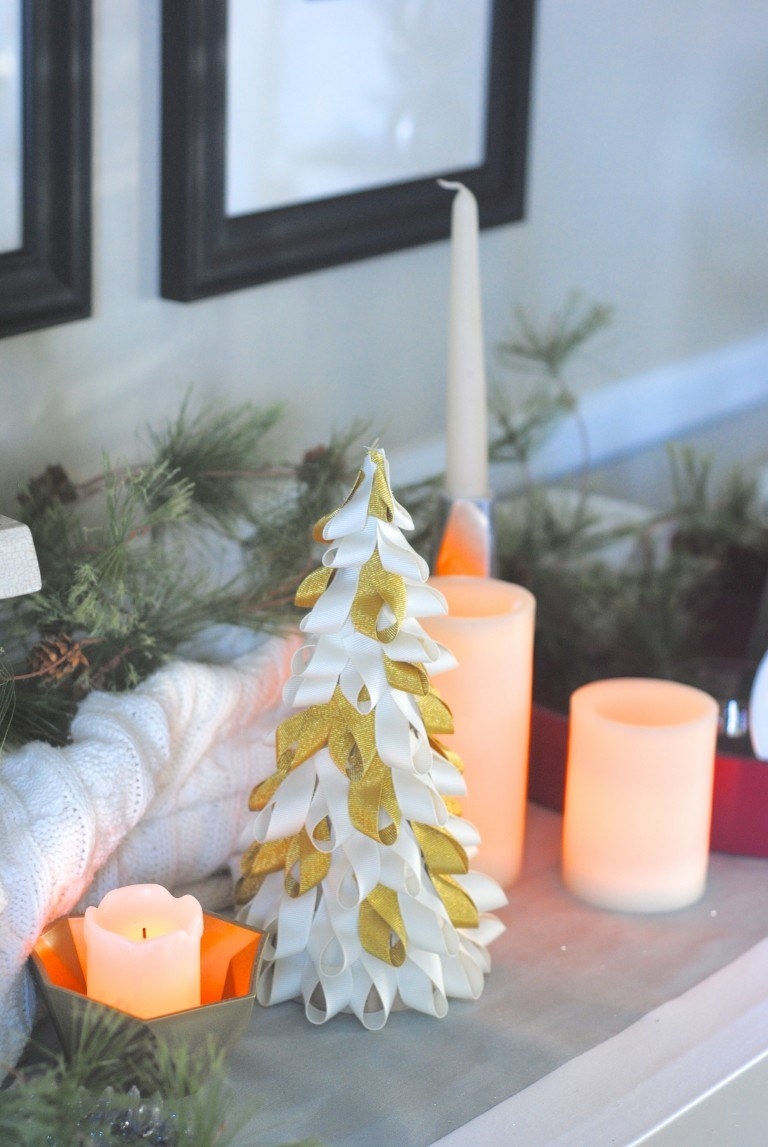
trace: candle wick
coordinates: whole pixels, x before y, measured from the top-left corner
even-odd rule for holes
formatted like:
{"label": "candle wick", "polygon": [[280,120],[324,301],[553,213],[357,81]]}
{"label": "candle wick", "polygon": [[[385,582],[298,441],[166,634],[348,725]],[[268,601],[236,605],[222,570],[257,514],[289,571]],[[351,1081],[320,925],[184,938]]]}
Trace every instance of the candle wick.
{"label": "candle wick", "polygon": [[147,936],[146,927],[142,927],[142,938],[146,940]]}

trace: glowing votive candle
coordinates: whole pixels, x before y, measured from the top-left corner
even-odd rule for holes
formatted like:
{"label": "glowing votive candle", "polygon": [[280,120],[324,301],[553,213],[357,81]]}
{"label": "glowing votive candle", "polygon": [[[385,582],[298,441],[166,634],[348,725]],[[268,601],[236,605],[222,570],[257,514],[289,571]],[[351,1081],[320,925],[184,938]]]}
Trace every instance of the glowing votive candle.
{"label": "glowing votive candle", "polygon": [[177,898],[160,885],[140,884],[116,889],[106,894],[97,907],[86,908],[84,923],[87,995],[93,999],[144,1019],[151,1018],[199,1006],[201,1001],[200,978],[200,945],[203,929],[203,915],[200,903],[191,894]]}
{"label": "glowing votive candle", "polygon": [[462,813],[479,830],[481,842],[472,866],[507,887],[518,877],[521,868],[524,837],[531,707],[535,599],[527,589],[495,579],[456,576],[430,578],[430,583],[446,597],[450,613],[422,620],[425,631],[452,652],[460,664],[436,677],[434,685],[453,713],[455,733],[440,738],[463,759],[467,796],[462,799]]}
{"label": "glowing votive candle", "polygon": [[575,691],[571,699],[563,831],[563,880],[568,888],[583,899],[604,908],[625,911],[653,912],[677,909],[698,900],[705,890],[708,861],[718,707],[714,699],[697,688],[666,680],[620,678],[590,683]]}

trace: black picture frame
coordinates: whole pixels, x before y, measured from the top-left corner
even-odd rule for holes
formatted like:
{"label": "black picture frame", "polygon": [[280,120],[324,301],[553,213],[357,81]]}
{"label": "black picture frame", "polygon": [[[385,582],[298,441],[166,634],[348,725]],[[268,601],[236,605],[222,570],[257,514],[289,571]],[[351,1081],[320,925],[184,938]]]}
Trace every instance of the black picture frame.
{"label": "black picture frame", "polygon": [[[185,302],[444,238],[450,232],[450,197],[429,178],[228,218],[224,208],[225,156],[226,0],[163,0],[161,295],[166,298]],[[487,105],[485,162],[483,167],[439,173],[445,177],[465,183],[477,196],[481,228],[518,220],[523,216],[534,12],[534,0],[494,0]]]}
{"label": "black picture frame", "polygon": [[91,0],[22,0],[22,167],[23,231],[21,247],[0,253],[0,337],[87,317],[91,312],[91,70],[92,24]]}

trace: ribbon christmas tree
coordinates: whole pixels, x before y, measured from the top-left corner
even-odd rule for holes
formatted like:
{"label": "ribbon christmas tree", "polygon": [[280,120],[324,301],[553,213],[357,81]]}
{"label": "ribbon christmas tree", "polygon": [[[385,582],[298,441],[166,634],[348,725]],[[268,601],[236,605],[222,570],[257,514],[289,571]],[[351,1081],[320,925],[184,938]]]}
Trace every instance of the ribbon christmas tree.
{"label": "ribbon christmas tree", "polygon": [[315,540],[330,543],[322,564],[299,587],[295,603],[309,610],[300,627],[311,639],[297,654],[283,700],[295,711],[276,728],[276,771],[253,790],[249,805],[253,811],[237,889],[240,918],[267,933],[257,995],[263,1005],[303,996],[308,1020],[320,1024],[342,1010],[352,1010],[367,1028],[382,1028],[393,1007],[409,1007],[442,1018],[449,998],[477,999],[491,965],[486,946],[504,929],[492,912],[507,901],[496,881],[469,869],[468,857],[478,842],[477,830],[460,816],[458,799],[465,791],[460,760],[439,742],[439,735],[453,731],[450,713],[427,676],[454,665],[451,655],[427,636],[417,619],[447,611],[443,596],[427,584],[428,568],[401,533],[414,527],[409,515],[393,496],[384,452],[369,449],[353,489],[341,507],[316,524]]}

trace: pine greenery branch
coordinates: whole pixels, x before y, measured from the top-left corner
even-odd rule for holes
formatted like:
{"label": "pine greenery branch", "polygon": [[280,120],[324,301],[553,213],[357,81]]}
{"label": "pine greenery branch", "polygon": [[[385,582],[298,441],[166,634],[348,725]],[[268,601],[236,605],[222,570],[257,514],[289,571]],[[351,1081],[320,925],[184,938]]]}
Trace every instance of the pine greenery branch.
{"label": "pine greenery branch", "polygon": [[272,596],[278,603],[289,597],[291,619],[298,616],[292,608],[295,589],[314,562],[316,556],[311,530],[328,505],[336,503],[356,471],[350,460],[352,449],[368,434],[367,424],[358,421],[353,423],[346,432],[335,432],[327,445],[321,445],[307,452],[292,473],[290,480],[284,479],[273,488],[271,498],[263,498],[258,505],[258,513],[251,512],[252,534],[242,543],[247,573],[252,582],[273,587]]}
{"label": "pine greenery branch", "polygon": [[570,295],[561,311],[555,314],[545,326],[539,328],[521,308],[515,312],[517,330],[499,343],[499,350],[502,360],[512,365],[545,372],[555,379],[561,377],[564,367],[593,337],[613,323],[612,309],[606,305],[590,303],[575,292]]}
{"label": "pine greenery branch", "polygon": [[60,748],[68,742],[70,725],[76,713],[78,701],[85,695],[71,685],[58,682],[45,682],[16,681],[13,718],[7,733],[7,747],[17,747],[31,741],[42,741]]}
{"label": "pine greenery branch", "polygon": [[243,405],[229,410],[205,408],[193,415],[187,400],[178,418],[158,433],[149,433],[153,455],[146,463],[118,467],[104,457],[101,472],[86,481],[74,484],[60,465],[51,465],[22,492],[17,513],[33,532],[44,588],[37,594],[0,606],[0,636],[9,652],[16,681],[16,708],[8,734],[12,743],[39,737],[54,744],[65,744],[76,705],[92,688],[115,690],[131,688],[203,631],[218,624],[242,626],[261,632],[278,632],[294,620],[293,594],[312,560],[311,528],[319,510],[343,488],[353,470],[347,455],[365,428],[357,423],[293,465],[276,465],[269,460],[264,440],[280,412]]}
{"label": "pine greenery branch", "polygon": [[583,469],[589,465],[589,440],[586,426],[577,401],[565,378],[564,367],[579,355],[584,355],[586,346],[613,321],[611,309],[603,304],[591,303],[572,292],[561,311],[540,329],[523,310],[516,311],[516,327],[498,346],[499,361],[519,379],[522,374],[533,376],[535,385],[524,401],[510,407],[502,389],[495,387],[491,402],[497,430],[492,437],[490,455],[492,461],[512,462],[525,467],[530,457],[562,417],[569,415],[574,419],[581,443]]}
{"label": "pine greenery branch", "polygon": [[214,413],[209,407],[191,415],[188,395],[177,419],[161,431],[147,430],[147,438],[153,450],[154,462],[190,486],[195,513],[213,520],[220,527],[234,527],[241,518],[248,517],[252,507],[252,480],[271,472],[265,455],[264,439],[280,419],[281,409],[277,404],[261,409],[246,403]]}
{"label": "pine greenery branch", "polygon": [[588,681],[612,676],[641,676],[674,677],[682,662],[700,654],[704,632],[692,608],[708,585],[709,571],[697,561],[676,557],[658,565],[649,559],[635,568],[616,569],[595,561],[574,567],[553,562],[529,567],[517,578],[515,566],[504,563],[503,576],[526,583],[537,599],[537,620],[535,666],[537,701],[565,712],[571,691]]}
{"label": "pine greenery branch", "polygon": [[756,480],[745,475],[739,467],[732,468],[716,486],[713,472],[714,460],[711,456],[701,456],[690,448],[671,447],[668,451],[673,498],[670,516],[679,522],[677,542],[679,546],[718,558],[730,547],[737,546],[763,555],[768,554],[768,534],[760,510]]}
{"label": "pine greenery branch", "polygon": [[223,1056],[212,1041],[202,1054],[193,1054],[185,1046],[169,1048],[123,1027],[118,1016],[112,1019],[86,1011],[69,1061],[49,1053],[38,1055],[38,1062],[13,1069],[0,1095],[0,1142],[9,1147],[37,1147],[47,1143],[70,1147],[94,1147],[98,1144],[154,1144],[165,1147],[257,1147],[261,1140],[255,1104],[235,1104],[232,1088],[227,1084]]}

